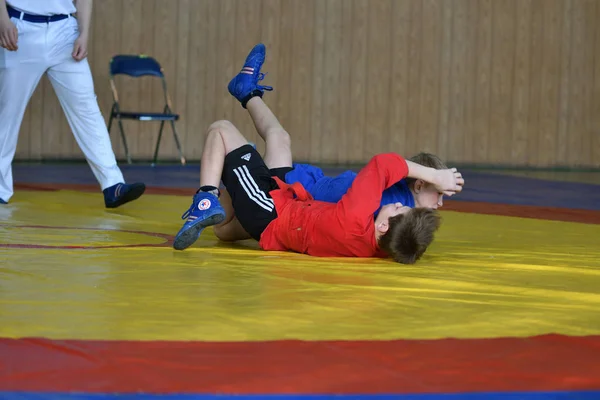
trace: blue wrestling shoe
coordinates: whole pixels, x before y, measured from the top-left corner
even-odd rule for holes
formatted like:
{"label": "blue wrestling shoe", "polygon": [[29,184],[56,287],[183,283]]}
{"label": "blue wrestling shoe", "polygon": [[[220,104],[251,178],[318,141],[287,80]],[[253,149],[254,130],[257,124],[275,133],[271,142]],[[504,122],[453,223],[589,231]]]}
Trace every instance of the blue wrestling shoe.
{"label": "blue wrestling shoe", "polygon": [[265,60],[265,45],[261,43],[255,46],[249,53],[241,70],[230,82],[228,86],[229,91],[241,104],[245,109],[247,103],[252,97],[257,96],[262,97],[265,90],[270,91],[274,89],[272,87],[259,85],[258,82],[264,79],[265,74],[259,72]]}
{"label": "blue wrestling shoe", "polygon": [[192,245],[199,237],[204,228],[221,223],[225,218],[225,212],[218,199],[214,194],[207,192],[199,192],[194,196],[192,206],[182,215],[182,219],[187,219],[183,226],[177,234],[174,241],[173,246],[176,250],[182,250]]}
{"label": "blue wrestling shoe", "polygon": [[140,197],[145,192],[145,185],[142,183],[127,184],[123,183],[119,183],[103,190],[106,208],[115,208],[134,200]]}
{"label": "blue wrestling shoe", "polygon": [[0,204],[9,204],[7,202],[0,198]]}

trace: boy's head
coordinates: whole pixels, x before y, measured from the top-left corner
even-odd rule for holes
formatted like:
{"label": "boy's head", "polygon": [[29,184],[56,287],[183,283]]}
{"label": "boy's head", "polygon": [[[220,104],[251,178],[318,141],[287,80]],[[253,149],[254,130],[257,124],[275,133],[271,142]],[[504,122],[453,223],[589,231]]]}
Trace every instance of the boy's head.
{"label": "boy's head", "polygon": [[395,261],[406,264],[413,264],[421,257],[432,242],[435,234],[440,225],[440,217],[436,210],[429,208],[411,208],[403,206],[399,203],[386,205],[382,208],[375,222],[376,234],[380,248],[393,258]]}
{"label": "boy's head", "polygon": [[[406,178],[407,185],[413,194],[415,202],[415,207],[420,207],[437,209],[443,205],[443,195],[437,191],[433,185],[420,179]],[[424,166],[436,169],[446,169],[448,168],[444,162],[438,157],[432,154],[422,152],[408,159],[411,161]]]}

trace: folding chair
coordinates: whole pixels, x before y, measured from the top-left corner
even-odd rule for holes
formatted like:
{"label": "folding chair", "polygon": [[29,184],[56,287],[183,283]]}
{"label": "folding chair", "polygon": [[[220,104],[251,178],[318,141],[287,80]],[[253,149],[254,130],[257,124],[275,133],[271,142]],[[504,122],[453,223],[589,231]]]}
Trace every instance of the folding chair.
{"label": "folding chair", "polygon": [[[152,166],[156,165],[159,147],[165,122],[170,121],[174,139],[180,156],[181,165],[187,163],[183,155],[175,123],[179,118],[178,114],[173,113],[171,105],[171,101],[167,91],[166,80],[164,76],[162,67],[154,58],[143,55],[117,55],[112,58],[110,62],[110,81],[114,102],[111,111],[108,127],[110,133],[113,120],[113,117],[117,119],[121,135],[127,158],[127,162],[131,165],[131,159],[122,123],[122,119],[126,119],[142,121],[161,121],[160,128],[155,148]],[[120,110],[119,99],[114,79],[114,75],[124,74],[136,78],[144,76],[152,76],[161,78],[164,94],[165,105],[162,113],[134,112],[125,112]]]}

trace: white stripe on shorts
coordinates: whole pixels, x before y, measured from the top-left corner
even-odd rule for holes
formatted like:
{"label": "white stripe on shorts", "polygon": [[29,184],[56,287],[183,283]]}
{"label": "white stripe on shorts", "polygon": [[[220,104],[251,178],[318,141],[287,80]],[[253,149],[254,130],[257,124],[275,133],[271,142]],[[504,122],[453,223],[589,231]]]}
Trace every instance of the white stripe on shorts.
{"label": "white stripe on shorts", "polygon": [[272,212],[274,208],[274,203],[271,198],[267,198],[264,192],[260,190],[254,179],[249,172],[246,166],[242,166],[234,169],[234,173],[235,173],[242,187],[250,199],[254,201],[259,206],[267,211]]}
{"label": "white stripe on shorts", "polygon": [[[254,179],[251,179],[251,183],[254,187],[255,191],[260,197],[266,201],[271,203],[274,207],[274,203],[273,201],[269,196],[268,198],[264,192],[265,191],[260,190]],[[244,165],[241,167],[248,177],[252,177],[246,165]]]}

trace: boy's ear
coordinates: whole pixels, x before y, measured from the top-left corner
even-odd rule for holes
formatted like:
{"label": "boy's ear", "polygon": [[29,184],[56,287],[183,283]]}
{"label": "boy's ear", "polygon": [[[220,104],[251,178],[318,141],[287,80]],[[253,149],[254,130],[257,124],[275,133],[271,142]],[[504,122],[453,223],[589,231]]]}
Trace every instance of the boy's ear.
{"label": "boy's ear", "polygon": [[376,228],[381,234],[385,234],[388,230],[389,229],[389,225],[388,220],[386,220],[379,223]]}
{"label": "boy's ear", "polygon": [[423,180],[419,179],[417,179],[414,183],[414,184],[413,188],[414,192],[418,194],[424,187],[425,186],[425,182]]}

